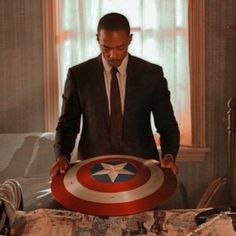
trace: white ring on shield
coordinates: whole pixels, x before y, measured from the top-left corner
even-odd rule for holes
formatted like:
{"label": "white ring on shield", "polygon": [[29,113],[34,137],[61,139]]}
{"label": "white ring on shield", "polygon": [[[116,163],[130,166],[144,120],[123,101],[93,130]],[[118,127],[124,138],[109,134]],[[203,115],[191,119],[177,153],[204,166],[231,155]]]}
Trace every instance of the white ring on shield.
{"label": "white ring on shield", "polygon": [[[136,188],[129,191],[115,192],[107,193],[109,192],[99,192],[88,188],[80,184],[77,179],[76,174],[79,168],[87,164],[90,160],[83,161],[78,164],[74,166],[65,174],[63,182],[66,190],[76,197],[83,200],[100,203],[110,203],[108,204],[116,203],[120,203],[129,202],[141,199],[150,195],[157,191],[164,181],[164,176],[159,166],[155,165],[153,161],[143,160],[134,157],[130,157],[131,161],[132,159],[142,161],[144,165],[148,167],[150,171],[150,178],[147,182],[140,186]],[[92,159],[94,160],[102,158],[100,157]],[[106,161],[103,158],[102,161]],[[115,156],[118,157],[120,156]]]}

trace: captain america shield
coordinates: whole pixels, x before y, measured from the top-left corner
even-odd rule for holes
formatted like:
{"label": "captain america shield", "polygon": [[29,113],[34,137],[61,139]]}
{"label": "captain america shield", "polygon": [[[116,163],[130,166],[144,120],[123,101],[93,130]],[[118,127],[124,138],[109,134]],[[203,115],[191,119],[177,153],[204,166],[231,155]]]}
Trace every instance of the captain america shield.
{"label": "captain america shield", "polygon": [[152,160],[148,160],[133,156],[115,155],[100,156],[81,161],[75,162],[64,175],[57,175],[53,177],[51,185],[52,193],[58,202],[68,209],[77,211],[82,213],[101,216],[115,216],[135,214],[147,210],[154,208],[169,198],[175,191],[177,184],[176,176],[168,169],[161,169],[157,161]]}

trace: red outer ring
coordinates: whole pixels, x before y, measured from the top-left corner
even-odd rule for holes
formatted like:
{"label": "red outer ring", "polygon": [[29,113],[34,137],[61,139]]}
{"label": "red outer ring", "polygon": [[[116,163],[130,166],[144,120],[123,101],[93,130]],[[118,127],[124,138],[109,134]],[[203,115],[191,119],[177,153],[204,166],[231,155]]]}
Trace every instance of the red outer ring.
{"label": "red outer ring", "polygon": [[70,210],[77,211],[86,214],[102,216],[118,216],[134,214],[155,208],[160,204],[167,200],[175,191],[177,186],[177,178],[170,169],[162,169],[164,176],[164,182],[157,191],[147,197],[130,202],[118,203],[107,204],[101,203],[97,203],[80,199],[74,196],[66,190],[63,183],[64,175],[58,175],[53,177],[51,185],[52,193],[57,200],[57,201]]}

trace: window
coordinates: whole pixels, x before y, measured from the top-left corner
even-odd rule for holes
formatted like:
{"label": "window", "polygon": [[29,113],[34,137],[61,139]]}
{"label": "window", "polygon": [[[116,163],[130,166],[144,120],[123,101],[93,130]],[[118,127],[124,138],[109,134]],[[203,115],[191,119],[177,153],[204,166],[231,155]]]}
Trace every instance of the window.
{"label": "window", "polygon": [[[203,17],[199,18],[199,14],[204,14],[204,5],[202,0],[197,2],[192,0],[177,0],[169,1],[161,0],[157,1],[147,0],[104,0],[96,1],[88,0],[84,1],[74,0],[57,0],[57,5],[51,6],[59,14],[54,14],[59,27],[55,29],[55,34],[59,48],[59,57],[60,92],[61,94],[68,68],[87,59],[98,55],[99,51],[95,36],[98,19],[107,12],[115,11],[126,15],[129,19],[134,36],[129,52],[134,55],[139,56],[162,66],[172,95],[171,97],[177,119],[179,123],[181,131],[181,144],[186,147],[181,149],[187,151],[188,155],[193,155],[191,147],[198,148],[201,157],[205,150],[205,135],[204,118],[205,112],[200,106],[196,107],[196,101],[200,100],[204,101],[204,66],[201,61],[204,55],[199,52],[199,47],[203,48],[204,35],[201,27]],[[199,28],[196,29],[192,28],[196,21]],[[192,35],[198,35],[198,43]],[[196,122],[200,125],[201,130],[195,126]],[[191,74],[191,86],[190,83],[189,74]],[[50,4],[44,0],[45,5]],[[190,102],[195,105],[190,107]],[[190,87],[191,89],[191,99],[190,100]],[[198,74],[203,77],[199,79]],[[130,12],[131,7],[135,8]],[[194,90],[199,90],[197,94]],[[190,63],[190,72],[188,66]],[[189,42],[190,48],[187,47]],[[45,118],[50,119],[50,116]]]}

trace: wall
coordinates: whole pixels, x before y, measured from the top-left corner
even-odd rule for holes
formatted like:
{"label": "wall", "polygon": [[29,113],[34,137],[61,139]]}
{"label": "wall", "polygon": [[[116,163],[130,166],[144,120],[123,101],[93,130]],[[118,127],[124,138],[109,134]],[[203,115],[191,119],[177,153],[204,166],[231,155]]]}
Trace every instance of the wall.
{"label": "wall", "polygon": [[43,63],[42,58],[43,54],[42,35],[42,19],[41,8],[42,10],[41,0],[1,0],[0,3],[0,86],[1,90],[0,109],[0,133],[13,132],[44,131],[44,105],[43,82]]}
{"label": "wall", "polygon": [[[0,107],[1,111],[0,116],[0,132],[15,132],[44,131],[44,116],[43,81],[42,42],[42,31],[41,0],[16,0],[12,1],[6,0],[0,0],[0,82],[1,92]],[[228,174],[226,121],[227,117],[227,112],[226,103],[229,97],[236,94],[236,34],[227,30],[227,25],[236,25],[236,0],[205,0],[206,14],[206,103],[207,107],[206,122],[207,145],[211,150],[203,162],[191,162],[179,163],[180,172],[179,177],[186,185],[190,199],[190,207],[194,207],[202,194],[210,182],[216,177]]]}

